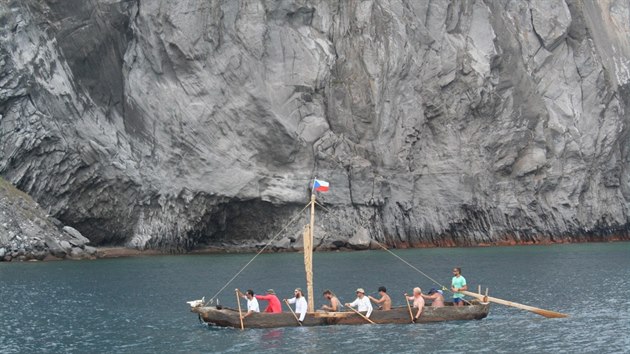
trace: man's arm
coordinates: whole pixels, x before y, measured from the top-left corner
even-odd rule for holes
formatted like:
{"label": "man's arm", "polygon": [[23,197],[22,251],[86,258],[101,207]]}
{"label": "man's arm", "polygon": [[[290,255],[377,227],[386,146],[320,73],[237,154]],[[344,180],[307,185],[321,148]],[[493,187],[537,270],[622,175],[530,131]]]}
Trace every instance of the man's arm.
{"label": "man's arm", "polygon": [[385,300],[385,298],[383,297],[380,299],[376,299],[375,297],[369,296],[367,297],[373,302],[377,304],[380,304],[384,302]]}
{"label": "man's arm", "polygon": [[432,295],[427,295],[421,294],[422,297],[426,299],[436,299],[438,297],[438,293],[436,293]]}
{"label": "man's arm", "polygon": [[467,291],[468,289],[468,287],[466,283],[458,290],[463,291]]}
{"label": "man's arm", "polygon": [[252,314],[254,311],[250,310],[241,317],[244,318]]}
{"label": "man's arm", "polygon": [[351,303],[346,303],[345,305],[350,307],[354,307],[357,306],[358,302],[359,299],[357,298],[356,300]]}
{"label": "man's arm", "polygon": [[420,316],[423,309],[423,306],[422,306],[418,308],[417,315],[416,313],[415,319],[418,319]]}
{"label": "man's arm", "polygon": [[366,317],[368,317],[369,318],[373,310],[373,308],[370,302],[371,301],[367,301],[368,311],[367,309]]}

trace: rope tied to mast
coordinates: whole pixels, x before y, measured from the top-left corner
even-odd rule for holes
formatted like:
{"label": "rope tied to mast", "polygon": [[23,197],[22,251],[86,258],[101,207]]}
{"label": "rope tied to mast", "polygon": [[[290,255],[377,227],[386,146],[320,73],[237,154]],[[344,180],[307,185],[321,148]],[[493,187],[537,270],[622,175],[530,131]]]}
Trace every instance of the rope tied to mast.
{"label": "rope tied to mast", "polygon": [[274,241],[293,223],[297,220],[300,215],[311,205],[310,201],[302,210],[295,214],[293,218],[270,240],[265,244],[263,248],[255,254],[230,280],[228,280],[222,288],[203,305],[205,306],[211,304],[218,295],[233,281],[271,244]]}
{"label": "rope tied to mast", "polygon": [[[401,261],[405,264],[419,273],[440,287],[441,287],[441,290],[449,292],[455,294],[452,290],[439,282],[422,271],[407,261],[391,251],[385,246],[371,237],[370,240],[389,253]],[[316,201],[316,204],[329,213],[331,210],[323,205]],[[471,304],[468,300],[462,299],[464,301]]]}

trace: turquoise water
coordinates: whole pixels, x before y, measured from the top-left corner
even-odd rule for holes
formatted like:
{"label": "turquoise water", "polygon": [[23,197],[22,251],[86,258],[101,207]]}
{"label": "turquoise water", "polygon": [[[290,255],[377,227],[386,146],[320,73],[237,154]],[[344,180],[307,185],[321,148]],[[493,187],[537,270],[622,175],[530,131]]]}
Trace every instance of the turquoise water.
{"label": "turquoise water", "polygon": [[[212,296],[252,255],[155,256],[135,258],[39,263],[0,263],[0,353],[57,352],[119,352],[123,353],[186,352],[360,352],[395,353],[424,351],[450,353],[469,352],[606,352],[630,352],[630,243],[541,246],[399,250],[395,252],[440,282],[449,283],[452,266],[461,265],[470,287],[476,289],[478,284],[490,288],[490,295],[570,314],[567,319],[548,319],[520,310],[494,305],[488,318],[480,321],[453,322],[422,325],[373,325],[241,330],[208,327],[200,323],[184,301]],[[386,285],[395,304],[404,304],[402,293],[420,285],[426,291],[434,284],[384,251],[368,251],[348,253],[315,253],[315,294],[329,287],[344,301],[352,300],[356,287],[362,287],[374,294],[379,285]],[[283,297],[289,296],[295,287],[305,287],[301,254],[263,254],[220,296],[221,304],[235,306],[234,288],[261,290],[272,287]],[[317,307],[323,303],[317,296]]]}

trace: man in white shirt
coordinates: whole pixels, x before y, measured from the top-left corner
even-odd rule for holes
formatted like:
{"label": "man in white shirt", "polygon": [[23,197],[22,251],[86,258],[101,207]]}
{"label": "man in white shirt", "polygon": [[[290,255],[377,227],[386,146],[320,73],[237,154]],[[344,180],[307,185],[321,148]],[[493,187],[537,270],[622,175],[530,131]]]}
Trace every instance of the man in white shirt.
{"label": "man in white shirt", "polygon": [[367,311],[365,316],[369,318],[373,310],[372,305],[368,297],[365,296],[364,288],[358,288],[356,292],[357,298],[351,303],[346,303],[345,306],[352,307],[357,306],[357,310],[360,312]]}
{"label": "man in white shirt", "polygon": [[295,304],[295,313],[300,315],[298,319],[301,324],[305,317],[307,310],[307,302],[300,288],[296,288],[294,292],[294,297],[290,299],[283,301],[288,301],[289,304]]}
{"label": "man in white shirt", "polygon": [[243,297],[243,298],[247,299],[247,313],[246,313],[241,317],[244,318],[254,313],[259,313],[260,311],[258,302],[254,295],[254,291],[250,289],[246,291],[246,294],[244,294],[238,290],[239,296]]}

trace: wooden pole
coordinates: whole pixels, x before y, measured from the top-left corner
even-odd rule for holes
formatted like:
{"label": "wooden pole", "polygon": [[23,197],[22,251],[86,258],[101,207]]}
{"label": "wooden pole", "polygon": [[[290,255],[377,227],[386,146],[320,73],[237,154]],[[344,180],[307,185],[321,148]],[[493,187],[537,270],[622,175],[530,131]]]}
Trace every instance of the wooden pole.
{"label": "wooden pole", "polygon": [[411,321],[411,323],[414,323],[414,318],[410,304],[409,300],[407,295],[404,295],[406,300],[407,306],[409,313]]}
{"label": "wooden pole", "polygon": [[245,329],[244,328],[244,324],[242,316],[241,304],[240,301],[239,291],[237,288],[235,291],[237,299],[238,308],[239,312],[239,315],[241,330]]}
{"label": "wooden pole", "polygon": [[307,287],[307,298],[308,302],[307,304],[308,312],[314,312],[314,302],[313,279],[313,264],[312,264],[314,224],[315,210],[315,194],[312,192],[310,206],[311,206],[310,215],[310,223],[304,234],[304,254],[305,268]]}
{"label": "wooden pole", "polygon": [[376,324],[366,316],[361,313],[350,306],[345,306],[347,307],[359,315],[371,324]]}
{"label": "wooden pole", "polygon": [[481,285],[478,285],[478,293],[481,294]]}
{"label": "wooden pole", "polygon": [[299,320],[299,319],[286,299],[284,301],[288,307],[291,313],[292,313],[296,320],[300,327],[302,324]]}
{"label": "wooden pole", "polygon": [[484,302],[484,297],[488,301],[529,311],[548,318],[563,318],[568,317],[568,315],[553,311],[538,308],[505,300],[474,293],[475,292],[463,291],[458,291],[464,294],[478,299]]}

